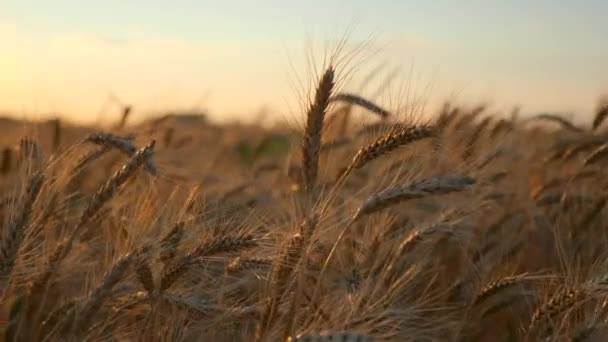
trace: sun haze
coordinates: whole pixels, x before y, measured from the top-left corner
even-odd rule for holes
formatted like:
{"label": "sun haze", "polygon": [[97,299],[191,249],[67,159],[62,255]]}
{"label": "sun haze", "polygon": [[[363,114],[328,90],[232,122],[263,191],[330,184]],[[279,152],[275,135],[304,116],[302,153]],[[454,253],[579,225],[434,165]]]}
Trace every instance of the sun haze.
{"label": "sun haze", "polygon": [[[487,101],[502,107],[522,105],[525,110],[574,112],[585,118],[590,116],[597,97],[608,90],[608,29],[605,24],[608,3],[604,1],[564,2],[547,1],[469,2],[439,1],[258,1],[104,1],[93,4],[75,0],[41,1],[19,0],[0,3],[0,111],[20,116],[43,116],[59,112],[77,121],[95,121],[119,101],[133,105],[138,117],[157,111],[176,109],[209,110],[216,119],[235,118],[251,119],[261,108],[268,108],[278,117],[297,107],[293,88],[289,86],[306,67],[306,41],[337,40],[347,27],[354,27],[346,39],[354,44],[372,38],[367,53],[379,56],[372,62],[360,57],[361,74],[378,66],[377,60],[385,61],[384,73],[398,73],[395,83],[410,82],[420,90],[431,84],[433,97],[421,91],[432,102],[455,96],[461,101]],[[380,96],[375,100],[386,103],[387,99]],[[365,94],[374,94],[371,88]]]}

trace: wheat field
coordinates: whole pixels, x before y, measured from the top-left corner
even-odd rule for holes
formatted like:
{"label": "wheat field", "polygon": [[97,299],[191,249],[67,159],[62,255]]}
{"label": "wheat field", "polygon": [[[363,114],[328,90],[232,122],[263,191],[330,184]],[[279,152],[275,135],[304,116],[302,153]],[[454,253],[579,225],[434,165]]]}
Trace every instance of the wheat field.
{"label": "wheat field", "polygon": [[[468,108],[449,103],[426,119],[406,119],[357,94],[338,91],[333,67],[328,67],[319,79],[299,128],[212,124],[203,118],[172,115],[131,125],[127,120],[129,111],[112,127],[82,127],[58,120],[25,123],[6,119],[1,123],[0,212],[2,219],[0,266],[0,330],[5,341],[608,341],[608,248],[605,169],[608,159],[608,133],[601,125],[608,114],[608,103],[600,101],[594,121],[580,127],[561,117],[548,114],[524,118],[512,113],[491,113],[483,106]],[[364,111],[367,120],[353,120],[352,111]]]}

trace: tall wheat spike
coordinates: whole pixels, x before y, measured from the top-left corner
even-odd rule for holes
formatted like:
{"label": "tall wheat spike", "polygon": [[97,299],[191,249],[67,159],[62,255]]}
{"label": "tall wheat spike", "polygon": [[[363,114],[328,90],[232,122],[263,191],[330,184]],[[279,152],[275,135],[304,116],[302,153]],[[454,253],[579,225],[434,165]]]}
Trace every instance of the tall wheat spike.
{"label": "tall wheat spike", "polygon": [[321,140],[323,129],[323,123],[326,112],[334,85],[334,69],[330,66],[325,72],[321,78],[317,88],[314,101],[311,104],[307,114],[307,120],[302,148],[302,165],[304,184],[305,188],[309,190],[313,188],[317,179],[319,158],[319,152],[321,145]]}

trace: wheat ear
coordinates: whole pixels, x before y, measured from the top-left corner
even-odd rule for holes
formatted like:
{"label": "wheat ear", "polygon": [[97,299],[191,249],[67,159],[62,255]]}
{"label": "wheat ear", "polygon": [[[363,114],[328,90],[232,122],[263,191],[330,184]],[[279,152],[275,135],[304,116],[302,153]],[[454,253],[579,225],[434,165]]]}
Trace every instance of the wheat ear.
{"label": "wheat ear", "polygon": [[362,203],[354,215],[353,220],[356,220],[362,217],[373,213],[390,206],[405,201],[433,195],[439,195],[462,191],[476,183],[475,180],[467,176],[455,174],[440,176],[421,180],[413,182],[405,186],[396,186],[383,191],[370,197]]}
{"label": "wheat ear", "polygon": [[283,253],[273,271],[272,278],[272,282],[273,290],[263,312],[261,321],[259,322],[256,334],[256,340],[261,340],[272,324],[274,323],[278,305],[285,291],[288,280],[300,262],[304,250],[308,245],[313,234],[317,227],[318,221],[318,216],[314,214],[301,223],[297,233],[293,235],[287,244]]}
{"label": "wheat ear", "polygon": [[6,147],[2,149],[2,163],[0,167],[0,173],[4,175],[8,174],[11,171],[12,167],[13,151],[10,147]]}
{"label": "wheat ear", "polygon": [[372,337],[360,333],[345,331],[325,331],[320,333],[314,332],[307,334],[300,334],[300,335],[288,338],[287,342],[329,342],[333,341],[348,342],[369,342],[374,341]]}
{"label": "wheat ear", "polygon": [[226,274],[235,274],[246,270],[257,269],[265,268],[271,265],[272,261],[271,259],[262,257],[251,257],[245,258],[237,257],[228,264],[225,269]]}
{"label": "wheat ear", "polygon": [[75,167],[74,168],[74,173],[76,173],[80,171],[86,166],[94,161],[98,159],[111,150],[112,149],[108,146],[102,146],[97,149],[86,154],[79,159]]}
{"label": "wheat ear", "polygon": [[89,326],[92,321],[92,319],[110,293],[115,284],[119,282],[123,274],[134,259],[134,253],[128,253],[120,258],[112,267],[108,273],[104,277],[98,286],[96,287],[82,304],[81,308],[75,323],[75,327],[77,332],[83,331]]}
{"label": "wheat ear", "polygon": [[353,170],[361,168],[369,162],[397,148],[425,138],[434,137],[435,131],[431,126],[409,126],[390,133],[380,138],[366,147],[360,149],[344,172],[342,177],[345,177],[350,174]]}
{"label": "wheat ear", "polygon": [[137,278],[143,287],[151,297],[154,293],[155,287],[154,278],[150,266],[148,262],[148,248],[144,247],[136,252],[135,269]]}
{"label": "wheat ear", "polygon": [[52,144],[53,152],[57,152],[58,151],[61,144],[61,131],[62,133],[61,120],[58,118],[51,120],[52,130],[53,130],[52,135]]}
{"label": "wheat ear", "polygon": [[334,69],[330,66],[321,78],[318,86],[316,90],[315,99],[311,104],[307,114],[307,121],[302,148],[303,177],[306,189],[310,190],[315,184],[318,172],[319,152],[323,128],[323,123],[326,111],[329,104],[329,100],[334,84]]}
{"label": "wheat ear", "polygon": [[[97,145],[109,147],[117,149],[129,157],[133,157],[133,155],[137,152],[137,148],[131,143],[132,137],[130,136],[126,137],[120,137],[112,134],[99,132],[98,133],[94,133],[88,136],[86,140]],[[157,173],[157,169],[151,160],[145,160],[145,169],[149,172],[154,175]]]}
{"label": "wheat ear", "polygon": [[177,253],[177,249],[182,238],[184,233],[184,223],[180,221],[181,222],[176,223],[170,232],[169,232],[161,239],[159,243],[160,247],[160,260],[165,263],[172,261]]}
{"label": "wheat ear", "polygon": [[169,288],[176,281],[192,266],[198,262],[200,258],[214,255],[222,253],[232,253],[255,247],[257,243],[253,235],[246,235],[233,237],[227,236],[220,237],[207,242],[201,245],[177,261],[171,266],[166,268],[163,273],[161,278],[160,291],[162,292]]}
{"label": "wheat ear", "polygon": [[128,105],[123,106],[123,110],[120,121],[117,124],[116,129],[121,130],[125,127],[128,119],[132,111],[132,106]]}
{"label": "wheat ear", "polygon": [[463,160],[467,161],[475,152],[475,147],[478,141],[481,137],[484,131],[491,122],[491,117],[486,117],[478,124],[468,138],[465,145],[465,149],[463,155]]}
{"label": "wheat ear", "polygon": [[596,114],[594,118],[592,127],[593,131],[596,131],[607,117],[608,117],[608,97],[605,98],[600,100],[600,102],[597,109]]}
{"label": "wheat ear", "polygon": [[516,276],[504,277],[488,284],[483,287],[475,298],[473,302],[473,307],[480,305],[486,301],[490,298],[493,297],[506,290],[514,287],[520,285],[522,281],[526,280],[525,275]]}
{"label": "wheat ear", "polygon": [[584,161],[584,165],[591,165],[596,163],[607,156],[608,154],[608,143],[606,143],[595,149]]}
{"label": "wheat ear", "polygon": [[373,102],[362,97],[358,95],[347,93],[340,93],[330,98],[330,102],[343,102],[348,104],[353,105],[359,106],[368,110],[371,112],[376,114],[383,118],[386,118],[390,116],[390,112],[384,109],[378,105]]}
{"label": "wheat ear", "polygon": [[41,190],[44,179],[44,175],[40,172],[36,172],[30,177],[22,203],[20,210],[12,222],[10,222],[0,244],[0,255],[2,258],[0,264],[0,280],[9,276],[13,268],[18,251],[26,232],[25,231],[30,219],[33,206]]}
{"label": "wheat ear", "polygon": [[566,311],[576,303],[586,297],[586,290],[582,287],[567,287],[556,293],[550,300],[549,300],[541,304],[534,313],[528,330],[530,332],[539,332],[542,334],[547,334],[551,329],[550,325],[555,318],[561,313]]}
{"label": "wheat ear", "polygon": [[583,130],[579,127],[578,127],[573,124],[568,120],[567,119],[555,114],[539,114],[529,119],[532,120],[542,120],[554,122],[558,124],[563,128],[570,131],[577,132],[582,132]]}

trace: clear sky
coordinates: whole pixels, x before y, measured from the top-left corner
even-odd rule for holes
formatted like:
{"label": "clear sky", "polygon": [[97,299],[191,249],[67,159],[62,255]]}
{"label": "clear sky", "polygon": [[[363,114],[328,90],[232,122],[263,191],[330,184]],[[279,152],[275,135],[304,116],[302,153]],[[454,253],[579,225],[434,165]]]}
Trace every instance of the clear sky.
{"label": "clear sky", "polygon": [[[48,112],[61,112],[83,120],[95,119],[100,113],[113,111],[109,93],[135,106],[139,113],[174,108],[208,108],[218,117],[251,116],[263,107],[271,108],[285,116],[287,111],[296,109],[293,85],[299,75],[307,75],[306,53],[310,51],[307,39],[316,44],[337,41],[349,27],[348,42],[355,45],[373,36],[368,48],[357,55],[351,66],[361,75],[383,63],[387,66],[380,73],[398,73],[392,84],[399,86],[411,82],[410,91],[431,102],[451,97],[464,102],[489,101],[501,109],[520,104],[525,110],[575,112],[587,118],[599,95],[608,92],[608,0],[569,1],[525,0],[495,1],[433,1],[381,0],[373,1],[301,0],[163,1],[1,0],[0,8],[0,110],[9,110],[24,115],[41,115]],[[391,107],[400,91],[387,90],[377,101]],[[359,91],[370,97],[376,92],[372,86]],[[347,82],[345,88],[360,89]],[[322,56],[322,50],[315,50],[315,56]]]}

